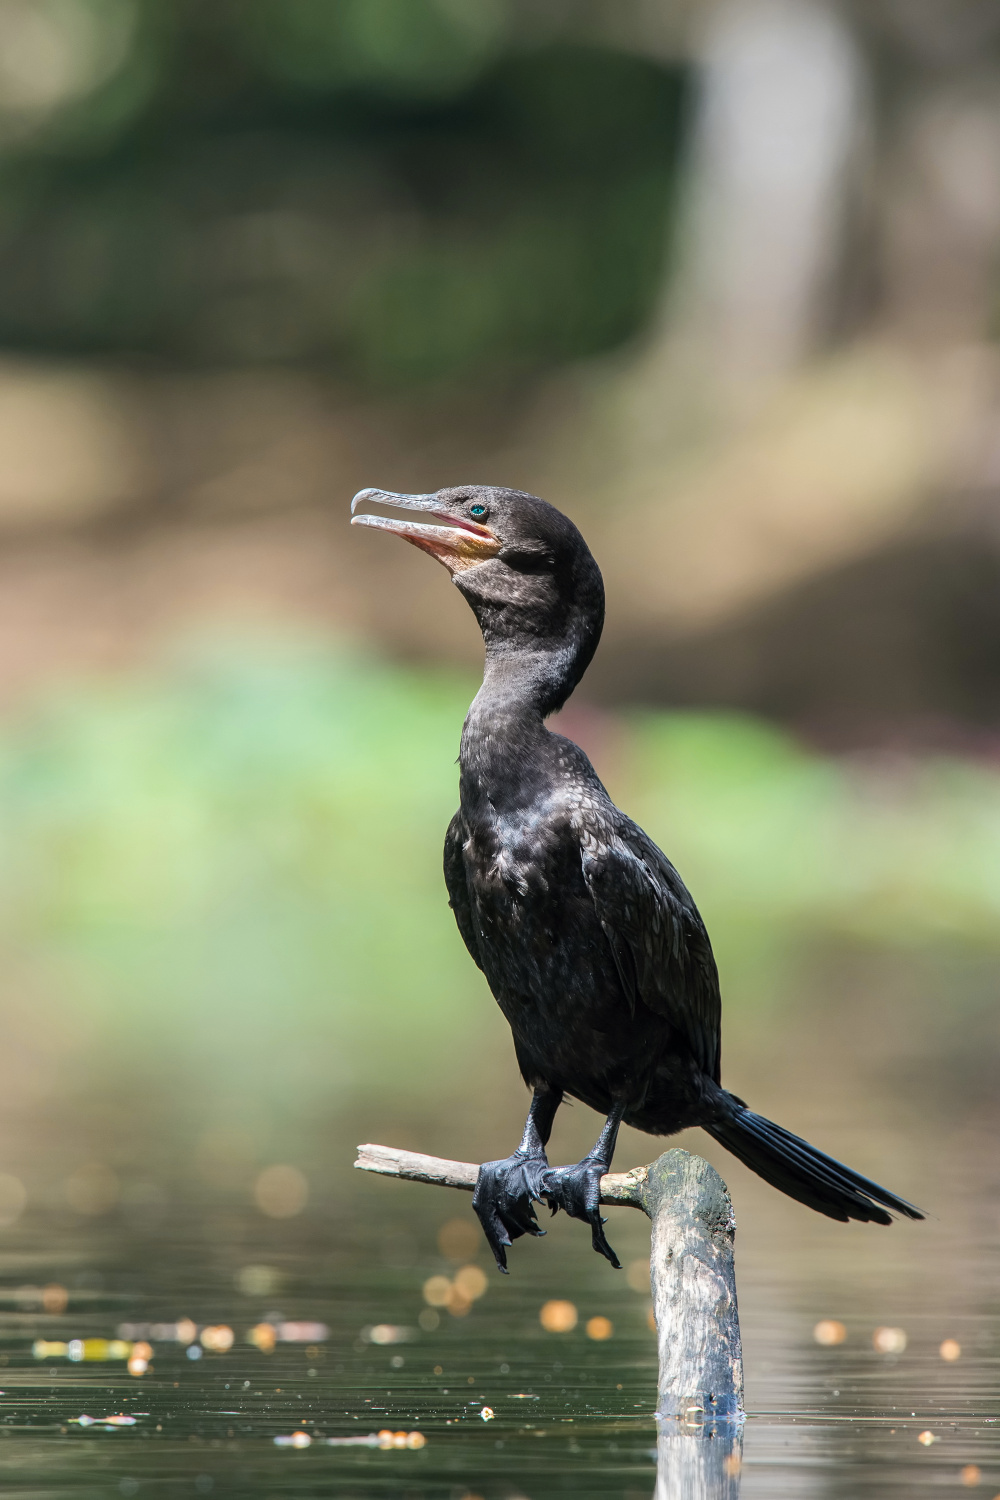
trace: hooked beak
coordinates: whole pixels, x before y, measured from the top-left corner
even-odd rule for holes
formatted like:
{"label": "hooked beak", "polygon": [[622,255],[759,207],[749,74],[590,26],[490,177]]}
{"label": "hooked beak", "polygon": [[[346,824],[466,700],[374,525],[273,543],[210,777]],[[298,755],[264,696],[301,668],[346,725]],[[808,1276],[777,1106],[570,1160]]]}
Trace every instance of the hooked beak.
{"label": "hooked beak", "polygon": [[[497,555],[501,549],[501,543],[490,529],[462,516],[454,515],[444,508],[436,495],[419,495],[399,494],[370,488],[360,491],[352,501],[352,523],[384,530],[402,537],[441,562],[453,576]],[[369,503],[420,512],[448,525],[431,525],[401,519],[365,514],[356,514],[358,507]]]}

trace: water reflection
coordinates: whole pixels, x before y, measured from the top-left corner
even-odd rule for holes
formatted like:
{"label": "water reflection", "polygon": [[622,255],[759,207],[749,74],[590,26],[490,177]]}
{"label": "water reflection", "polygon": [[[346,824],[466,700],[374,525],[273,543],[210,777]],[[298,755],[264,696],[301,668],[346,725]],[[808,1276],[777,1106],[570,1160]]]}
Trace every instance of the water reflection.
{"label": "water reflection", "polygon": [[743,1457],[743,1423],[722,1423],[705,1430],[690,1432],[675,1422],[661,1422],[657,1445],[657,1467],[655,1500],[739,1500]]}

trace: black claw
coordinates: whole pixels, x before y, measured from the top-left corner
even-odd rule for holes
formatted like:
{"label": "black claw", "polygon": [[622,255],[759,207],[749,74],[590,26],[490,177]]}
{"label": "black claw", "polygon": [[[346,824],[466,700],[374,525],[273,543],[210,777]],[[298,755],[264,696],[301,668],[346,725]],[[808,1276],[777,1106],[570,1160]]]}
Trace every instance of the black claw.
{"label": "black claw", "polygon": [[538,1225],[532,1201],[541,1197],[540,1187],[541,1179],[548,1165],[544,1155],[531,1156],[518,1152],[511,1157],[501,1161],[484,1164],[480,1169],[472,1202],[499,1269],[504,1274],[508,1273],[505,1250],[514,1240],[524,1235],[539,1236],[545,1233]]}
{"label": "black claw", "polygon": [[600,1178],[607,1169],[604,1163],[587,1158],[574,1166],[551,1169],[544,1175],[543,1193],[553,1215],[561,1208],[571,1217],[588,1223],[591,1227],[593,1248],[607,1259],[614,1268],[620,1269],[620,1263],[604,1234],[603,1225],[606,1221],[601,1216],[599,1210]]}
{"label": "black claw", "polygon": [[612,1248],[605,1237],[602,1226],[605,1221],[603,1219],[596,1223],[592,1222],[592,1244],[594,1249],[605,1257],[615,1269],[621,1269],[621,1264]]}

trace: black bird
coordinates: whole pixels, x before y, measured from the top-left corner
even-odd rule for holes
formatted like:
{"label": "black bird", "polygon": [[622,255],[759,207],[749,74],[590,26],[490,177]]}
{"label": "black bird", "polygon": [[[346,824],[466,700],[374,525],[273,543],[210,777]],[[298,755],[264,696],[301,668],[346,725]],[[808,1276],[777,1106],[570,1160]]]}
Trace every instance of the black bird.
{"label": "black bird", "polygon": [[[642,830],[614,805],[584,752],[568,738],[545,729],[545,719],[564,704],[592,660],[604,623],[604,590],[600,570],[576,526],[551,505],[530,494],[498,487],[460,486],[428,495],[404,495],[368,488],[354,497],[352,512],[369,503],[421,513],[427,521],[355,513],[353,522],[398,534],[444,563],[479,621],[485,644],[485,678],[464,722],[460,755],[460,806],[446,834],[443,872],[462,938],[511,1026],[518,1066],[533,1095],[521,1145],[509,1158],[481,1166],[473,1203],[501,1271],[506,1269],[505,1247],[523,1234],[539,1234],[533,1200],[590,1223],[594,1247],[617,1267],[599,1212],[599,1179],[610,1168],[620,1122],[663,1137],[699,1125],[774,1187],[832,1219],[891,1223],[890,1210],[920,1220],[918,1209],[754,1112],[720,1084],[720,989],[711,943],[695,904],[673,865]],[[545,1149],[557,1108],[567,1093],[607,1116],[594,1149],[576,1166],[550,1168]]]}

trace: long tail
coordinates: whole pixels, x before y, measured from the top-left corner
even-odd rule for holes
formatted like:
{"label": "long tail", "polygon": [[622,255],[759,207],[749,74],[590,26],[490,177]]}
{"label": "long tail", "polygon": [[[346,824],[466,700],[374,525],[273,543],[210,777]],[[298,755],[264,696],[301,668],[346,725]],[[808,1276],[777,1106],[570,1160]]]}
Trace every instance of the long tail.
{"label": "long tail", "polygon": [[722,1120],[703,1126],[709,1133],[753,1171],[782,1192],[832,1219],[845,1222],[852,1219],[889,1225],[893,1220],[887,1209],[916,1220],[925,1218],[922,1211],[813,1147],[809,1143],[747,1108],[733,1096],[726,1096],[731,1109]]}

